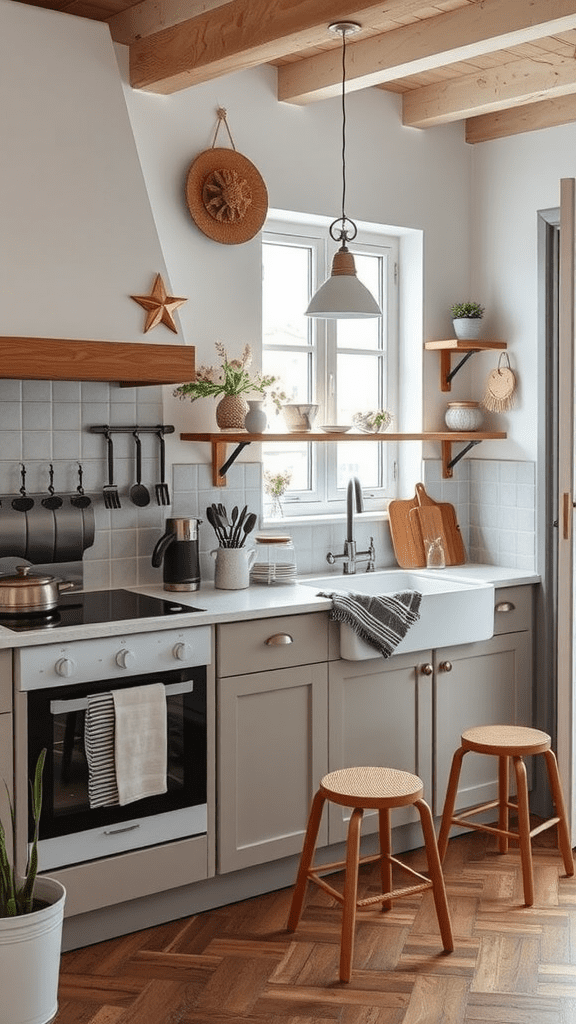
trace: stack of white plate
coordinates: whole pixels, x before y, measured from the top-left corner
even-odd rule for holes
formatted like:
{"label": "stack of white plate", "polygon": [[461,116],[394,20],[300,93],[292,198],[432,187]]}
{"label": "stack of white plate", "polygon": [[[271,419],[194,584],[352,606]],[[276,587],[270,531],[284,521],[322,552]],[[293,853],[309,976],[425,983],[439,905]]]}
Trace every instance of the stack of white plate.
{"label": "stack of white plate", "polygon": [[295,581],[296,577],[296,566],[293,562],[289,563],[277,562],[259,562],[253,565],[250,575],[251,582],[258,583],[286,583]]}

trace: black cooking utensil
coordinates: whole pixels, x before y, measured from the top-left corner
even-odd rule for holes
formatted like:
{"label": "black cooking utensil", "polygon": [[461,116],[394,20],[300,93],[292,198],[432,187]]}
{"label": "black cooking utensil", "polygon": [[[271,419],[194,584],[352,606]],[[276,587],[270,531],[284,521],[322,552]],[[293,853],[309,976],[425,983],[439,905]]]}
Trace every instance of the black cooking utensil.
{"label": "black cooking utensil", "polygon": [[234,530],[232,536],[232,547],[238,547],[239,543],[241,529],[245,519],[247,513],[248,507],[246,504],[241,511],[236,522]]}
{"label": "black cooking utensil", "polygon": [[257,517],[255,513],[250,513],[246,518],[244,523],[243,528],[244,535],[240,544],[240,547],[244,546],[247,535],[253,530],[255,525],[257,521]]}
{"label": "black cooking utensil", "polygon": [[130,488],[130,498],[133,503],[140,507],[146,507],[150,502],[150,494],[146,486],[141,483],[142,466],[141,441],[137,430],[133,431],[136,448],[136,483]]}
{"label": "black cooking utensil", "polygon": [[113,461],[113,443],[110,431],[106,430],[105,435],[107,444],[108,472],[108,484],[103,486],[103,497],[105,508],[110,509],[119,509],[121,506],[120,498],[117,485],[113,481],[114,474]]}
{"label": "black cooking utensil", "polygon": [[71,497],[70,502],[74,508],[83,510],[90,506],[91,502],[91,498],[85,494],[83,486],[83,472],[82,465],[78,462],[78,484],[76,489],[77,494]]}
{"label": "black cooking utensil", "polygon": [[206,510],[206,517],[208,521],[213,528],[220,546],[226,546],[226,539],[222,530],[219,518],[214,505],[211,505]]}
{"label": "black cooking utensil", "polygon": [[30,510],[34,505],[34,499],[27,495],[25,486],[26,470],[25,465],[21,463],[21,486],[19,490],[21,497],[12,499],[12,508],[17,511],[26,512]]}
{"label": "black cooking utensil", "polygon": [[48,488],[49,496],[41,500],[42,507],[53,511],[61,508],[63,501],[61,497],[55,494],[55,489],[53,485],[54,475],[54,469],[53,464],[49,464],[49,483]]}
{"label": "black cooking utensil", "polygon": [[159,462],[160,482],[155,485],[156,500],[158,505],[170,505],[170,496],[168,486],[165,480],[165,443],[163,431],[159,430],[157,433],[159,444]]}

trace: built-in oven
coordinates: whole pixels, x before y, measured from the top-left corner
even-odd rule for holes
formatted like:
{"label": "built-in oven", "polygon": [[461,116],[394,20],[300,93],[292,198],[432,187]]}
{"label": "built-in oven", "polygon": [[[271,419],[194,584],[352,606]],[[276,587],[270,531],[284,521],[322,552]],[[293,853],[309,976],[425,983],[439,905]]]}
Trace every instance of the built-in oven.
{"label": "built-in oven", "polygon": [[[185,626],[124,635],[96,637],[20,648],[15,653],[15,686],[26,695],[28,774],[31,779],[39,752],[45,747],[46,754],[39,847],[39,870],[47,870],[187,837],[205,834],[207,829],[207,784],[206,667],[211,662],[211,633],[209,626]],[[134,693],[159,682],[164,689],[166,722],[165,727],[165,791],[124,804],[91,805],[90,773],[94,768],[86,754],[85,729],[89,699],[132,688]]]}

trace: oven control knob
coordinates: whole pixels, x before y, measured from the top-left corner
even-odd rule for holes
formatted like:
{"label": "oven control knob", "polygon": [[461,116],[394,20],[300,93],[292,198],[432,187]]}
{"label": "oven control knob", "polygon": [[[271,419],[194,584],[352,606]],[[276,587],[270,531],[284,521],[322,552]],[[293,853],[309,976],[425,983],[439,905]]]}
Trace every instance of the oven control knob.
{"label": "oven control knob", "polygon": [[134,652],[128,649],[121,649],[116,654],[116,663],[121,668],[127,669],[134,665],[136,660]]}
{"label": "oven control knob", "polygon": [[70,658],[63,657],[56,662],[55,667],[56,672],[59,676],[66,677],[71,677],[76,668],[76,663]]}
{"label": "oven control knob", "polygon": [[193,649],[191,644],[183,642],[178,642],[173,649],[173,655],[175,659],[182,661],[188,660],[192,654]]}

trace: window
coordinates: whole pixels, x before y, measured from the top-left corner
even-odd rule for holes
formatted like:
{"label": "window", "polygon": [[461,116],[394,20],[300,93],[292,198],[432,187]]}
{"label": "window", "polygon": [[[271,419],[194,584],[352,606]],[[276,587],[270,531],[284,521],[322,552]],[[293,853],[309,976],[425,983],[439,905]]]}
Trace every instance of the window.
{"label": "window", "polygon": [[[363,320],[315,320],[304,316],[309,299],[329,273],[334,247],[326,229],[268,221],[263,236],[263,315],[262,370],[280,376],[290,402],[312,402],[319,405],[314,428],[327,424],[350,425],[355,412],[384,408],[396,410],[398,348],[397,305],[398,239],[374,233],[361,232],[349,247],[354,252],[358,276],[377,298],[383,311],[383,318]],[[394,496],[396,444],[355,442],[326,444],[274,442],[263,445],[264,468],[274,472],[290,469],[293,476],[283,504],[287,515],[340,511],[349,477],[356,474],[361,481],[365,498],[372,498],[374,507],[382,507],[382,499]]]}

